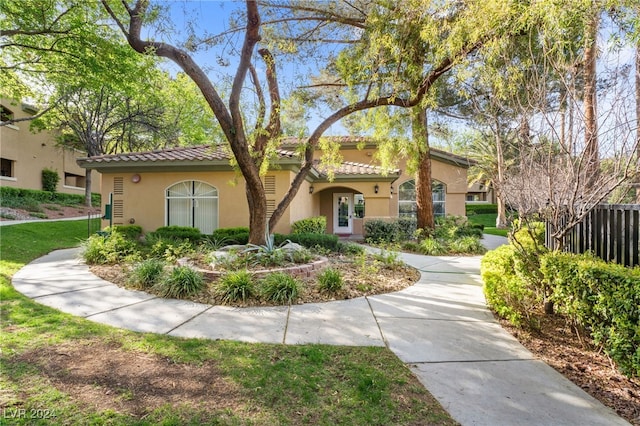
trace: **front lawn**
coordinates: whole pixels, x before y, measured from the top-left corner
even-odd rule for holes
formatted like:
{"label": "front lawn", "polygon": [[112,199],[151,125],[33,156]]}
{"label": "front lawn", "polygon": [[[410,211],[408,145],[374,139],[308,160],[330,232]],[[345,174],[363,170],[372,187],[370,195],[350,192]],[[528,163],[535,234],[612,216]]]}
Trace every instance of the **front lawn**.
{"label": "front lawn", "polygon": [[506,237],[508,234],[508,229],[500,229],[496,228],[496,222],[497,214],[493,213],[487,214],[476,214],[467,216],[470,223],[484,225],[484,229],[483,232],[487,234],[502,236]]}
{"label": "front lawn", "polygon": [[94,323],[41,305],[16,292],[10,282],[12,275],[28,262],[55,249],[77,246],[86,237],[87,221],[24,224],[0,228],[0,303],[2,326],[1,353],[0,357],[3,418],[15,424],[203,424],[229,425],[261,424],[348,424],[353,425],[420,424],[449,425],[455,423],[405,366],[387,348],[338,347],[319,345],[290,346],[174,338],[169,336],[131,332]]}

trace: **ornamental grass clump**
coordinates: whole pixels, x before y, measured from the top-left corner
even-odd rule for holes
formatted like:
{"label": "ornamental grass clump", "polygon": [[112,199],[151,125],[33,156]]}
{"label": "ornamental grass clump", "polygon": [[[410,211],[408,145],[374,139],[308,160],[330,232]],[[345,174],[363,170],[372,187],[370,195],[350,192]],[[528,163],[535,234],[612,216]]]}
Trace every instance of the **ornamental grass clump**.
{"label": "ornamental grass clump", "polygon": [[172,269],[170,273],[163,277],[153,288],[163,297],[181,298],[181,297],[194,295],[200,292],[205,286],[205,282],[201,274],[187,266],[179,266]]}
{"label": "ornamental grass clump", "polygon": [[252,275],[245,270],[226,273],[223,275],[215,286],[214,289],[215,294],[221,298],[224,303],[227,303],[241,301],[243,302],[251,298],[255,293],[254,281]]}
{"label": "ornamental grass clump", "polygon": [[340,291],[344,286],[344,281],[341,273],[339,270],[332,268],[327,268],[318,275],[318,285],[321,290],[333,293]]}
{"label": "ornamental grass clump", "polygon": [[158,283],[164,273],[165,264],[162,260],[151,258],[136,264],[131,271],[128,278],[129,284],[136,288],[145,289],[149,288]]}
{"label": "ornamental grass clump", "polygon": [[261,282],[260,295],[266,300],[280,304],[291,304],[298,298],[302,285],[300,281],[283,272],[275,272],[265,277]]}

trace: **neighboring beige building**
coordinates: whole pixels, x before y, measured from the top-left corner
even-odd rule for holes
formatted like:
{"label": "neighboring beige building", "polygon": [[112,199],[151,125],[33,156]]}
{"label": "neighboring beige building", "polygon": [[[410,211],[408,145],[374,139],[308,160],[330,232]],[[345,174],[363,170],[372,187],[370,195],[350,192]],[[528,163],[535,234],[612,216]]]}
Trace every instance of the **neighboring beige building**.
{"label": "neighboring beige building", "polygon": [[[42,190],[42,169],[56,170],[60,177],[57,192],[83,195],[85,190],[85,170],[78,165],[76,161],[78,157],[86,156],[86,152],[56,147],[54,136],[50,132],[44,131],[35,134],[29,130],[30,121],[22,121],[0,127],[0,185],[4,186],[38,190]],[[35,115],[37,111],[25,104],[15,104],[3,99],[0,104],[0,121],[24,118]]]}
{"label": "neighboring beige building", "polygon": [[[231,168],[227,152],[219,147],[198,146],[177,148],[148,152],[109,155],[78,159],[82,167],[96,170],[102,174],[102,200],[108,200],[113,193],[113,224],[135,223],[142,226],[145,231],[151,231],[166,225],[194,226],[206,234],[218,228],[248,226],[249,214],[242,177]],[[413,177],[405,173],[405,161],[400,162],[397,169],[385,175],[373,159],[376,145],[358,138],[340,137],[341,151],[344,160],[332,180],[317,166],[313,168],[273,232],[288,233],[292,222],[305,218],[320,215],[327,216],[327,232],[340,235],[363,235],[363,222],[369,219],[415,215],[415,193]],[[437,214],[465,215],[465,198],[467,191],[468,159],[438,150],[431,149],[434,197],[434,209]],[[287,139],[280,150],[276,168],[268,172],[263,179],[269,211],[272,211],[288,189],[301,162],[294,153],[296,141]],[[357,144],[364,145],[364,149],[358,149]]]}

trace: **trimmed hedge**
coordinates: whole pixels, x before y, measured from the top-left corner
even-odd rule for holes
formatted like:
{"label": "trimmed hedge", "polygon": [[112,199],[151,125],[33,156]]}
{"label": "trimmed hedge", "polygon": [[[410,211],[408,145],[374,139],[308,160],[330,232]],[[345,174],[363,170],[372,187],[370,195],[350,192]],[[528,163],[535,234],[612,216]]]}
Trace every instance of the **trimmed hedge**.
{"label": "trimmed hedge", "polygon": [[203,236],[200,231],[196,228],[179,226],[167,226],[158,228],[156,231],[149,233],[153,238],[157,238],[179,240],[184,240],[188,239],[192,242],[197,242],[201,240]]}
{"label": "trimmed hedge", "polygon": [[389,221],[378,219],[371,219],[373,220],[366,221],[364,225],[365,235],[365,239],[367,243],[392,243],[402,240],[402,235],[398,221]]}
{"label": "trimmed hedge", "polygon": [[553,252],[542,257],[541,268],[544,278],[553,289],[553,298],[558,310],[589,331],[596,344],[602,344],[607,354],[616,362],[622,372],[628,375],[640,376],[640,268],[627,268],[623,266],[606,262],[589,254],[578,255],[558,252]]}
{"label": "trimmed hedge", "polygon": [[327,221],[326,216],[317,216],[303,219],[293,222],[291,226],[291,234],[322,234],[326,233]]}
{"label": "trimmed hedge", "polygon": [[497,214],[497,204],[466,204],[466,214],[467,216],[479,214]]}
{"label": "trimmed hedge", "polygon": [[278,234],[274,234],[274,238],[275,244],[279,246],[288,240],[301,245],[307,248],[314,248],[318,246],[333,251],[339,251],[339,239],[337,235],[329,234],[316,234],[312,233],[310,234],[292,234],[288,235]]}
{"label": "trimmed hedge", "polygon": [[249,238],[249,227],[234,227],[232,228],[220,228],[215,230],[209,238],[216,240],[224,240],[228,244],[232,244],[247,245]]}
{"label": "trimmed hedge", "polygon": [[481,261],[481,275],[484,283],[483,290],[486,297],[488,306],[494,310],[497,314],[516,325],[521,325],[523,320],[538,306],[540,301],[535,292],[516,272],[517,255],[515,247],[511,245],[504,245],[485,254]]}
{"label": "trimmed hedge", "polygon": [[57,186],[60,180],[60,176],[56,170],[46,168],[42,170],[42,187],[44,191],[53,192],[51,193],[57,192]]}
{"label": "trimmed hedge", "polygon": [[[43,203],[72,204],[84,205],[84,195],[76,194],[69,194],[57,192],[53,192],[10,187],[4,186],[0,186],[0,200],[7,198],[18,198],[29,199]],[[101,198],[100,194],[94,193],[92,195],[92,204],[95,206],[100,206],[101,202]]]}
{"label": "trimmed hedge", "polygon": [[113,230],[121,234],[126,238],[130,240],[138,240],[142,234],[143,230],[141,226],[137,225],[113,225]]}

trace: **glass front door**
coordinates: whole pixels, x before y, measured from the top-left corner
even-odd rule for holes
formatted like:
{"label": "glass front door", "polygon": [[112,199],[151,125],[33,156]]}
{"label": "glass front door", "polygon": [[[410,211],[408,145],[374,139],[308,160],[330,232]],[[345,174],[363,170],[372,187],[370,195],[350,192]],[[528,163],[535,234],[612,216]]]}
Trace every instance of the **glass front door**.
{"label": "glass front door", "polygon": [[352,234],[353,202],[353,193],[338,193],[333,195],[334,215],[334,234]]}

